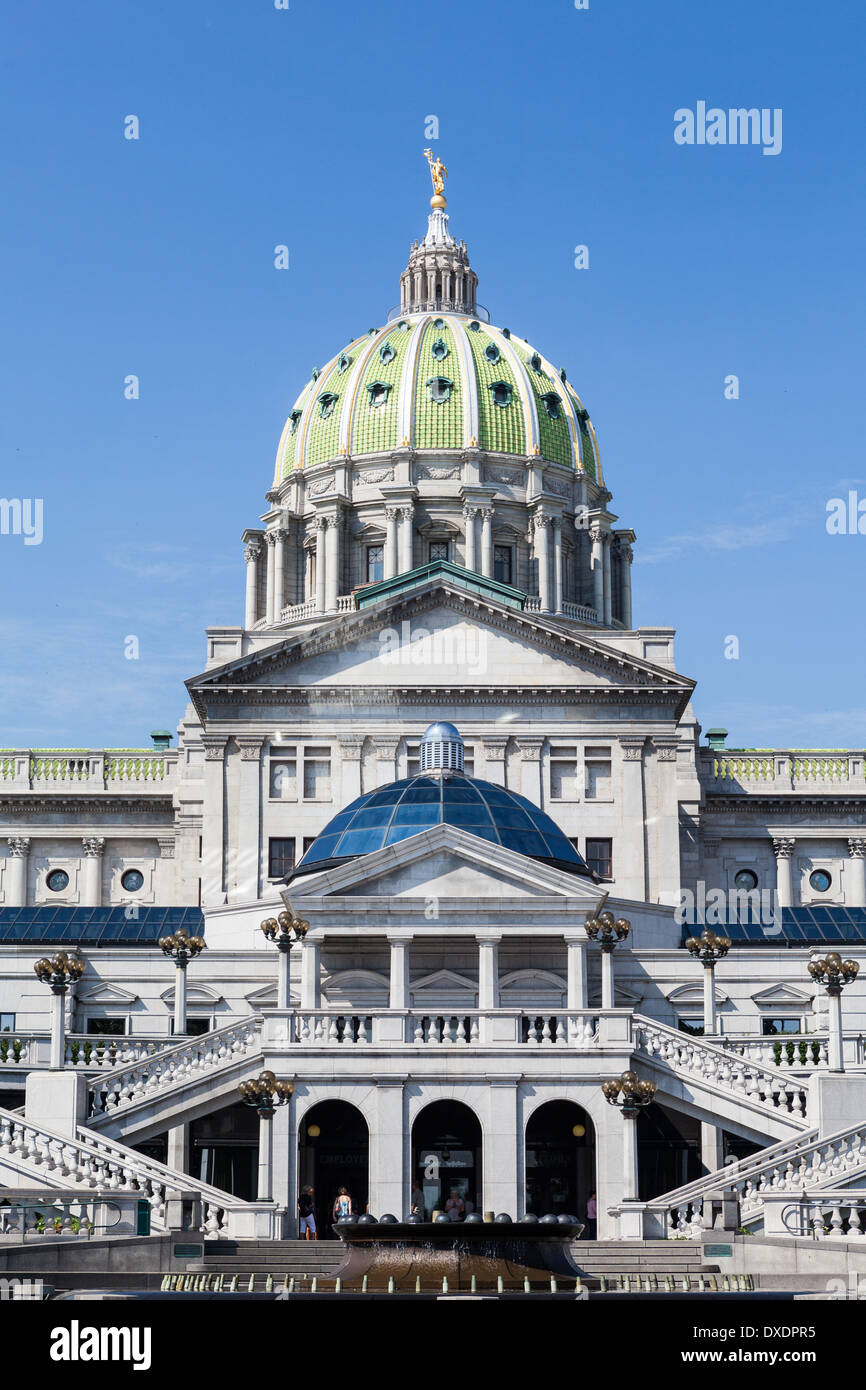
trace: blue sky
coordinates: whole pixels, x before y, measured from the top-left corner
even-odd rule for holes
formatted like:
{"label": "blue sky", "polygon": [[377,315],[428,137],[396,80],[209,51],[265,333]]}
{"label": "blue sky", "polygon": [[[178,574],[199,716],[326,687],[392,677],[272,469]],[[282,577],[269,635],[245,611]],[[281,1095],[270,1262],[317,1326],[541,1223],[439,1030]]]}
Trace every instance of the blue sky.
{"label": "blue sky", "polygon": [[[866,537],[827,535],[826,501],[866,486],[860,411],[864,352],[862,127],[865,13],[848,2],[803,0],[592,0],[584,12],[568,0],[472,0],[458,8],[385,0],[369,5],[298,0],[279,12],[270,0],[122,0],[43,5],[7,0],[3,21],[3,302],[8,356],[0,415],[1,495],[45,499],[43,544],[0,535],[0,741],[5,745],[141,745],[153,728],[173,728],[186,703],[182,680],[204,667],[204,625],[241,621],[244,578],[240,532],[259,520],[283,421],[309,371],[393,306],[409,244],[426,226],[425,117],[438,115],[453,233],[466,239],[490,314],[564,365],[593,416],[618,523],[638,532],[633,579],[637,622],[675,625],[679,668],[699,681],[695,707],[704,728],[724,724],[736,745],[866,746],[862,582]],[[783,109],[783,152],[770,158],[757,147],[676,145],[673,112],[703,100],[711,106]],[[132,372],[141,380],[140,400],[124,400],[123,379]],[[275,244],[290,246],[291,269],[273,269]],[[126,115],[140,117],[140,140],[122,138]],[[573,268],[574,245],[589,246],[589,270]],[[725,376],[739,376],[740,399],[725,400]],[[124,658],[128,635],[139,638],[140,660]],[[724,658],[729,635],[739,638],[739,660]]]}

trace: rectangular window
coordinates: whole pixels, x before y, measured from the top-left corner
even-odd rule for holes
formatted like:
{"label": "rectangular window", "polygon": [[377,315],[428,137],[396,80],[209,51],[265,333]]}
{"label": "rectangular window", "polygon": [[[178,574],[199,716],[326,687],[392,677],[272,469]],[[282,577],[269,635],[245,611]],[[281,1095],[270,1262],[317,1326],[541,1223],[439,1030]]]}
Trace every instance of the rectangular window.
{"label": "rectangular window", "polygon": [[126,1020],[122,1018],[97,1017],[87,1019],[86,1029],[87,1035],[106,1036],[120,1036],[126,1033]]}
{"label": "rectangular window", "polygon": [[550,800],[578,800],[577,763],[577,749],[575,745],[550,745]]}
{"label": "rectangular window", "polygon": [[310,747],[304,749],[303,793],[306,800],[331,800],[331,753],[328,747]]}
{"label": "rectangular window", "polygon": [[380,582],[384,576],[384,547],[380,545],[369,545],[366,549],[366,579],[368,583]]}
{"label": "rectangular window", "polygon": [[803,1031],[801,1018],[763,1018],[762,1023],[762,1036],[775,1036],[789,1034],[798,1034]]}
{"label": "rectangular window", "polygon": [[[207,1017],[188,1017],[186,1021],[186,1036],[199,1036],[211,1031],[211,1019]],[[170,1032],[174,1035],[174,1021],[172,1017],[170,1021]]]}
{"label": "rectangular window", "polygon": [[587,800],[612,800],[611,753],[610,747],[587,746],[584,753],[585,773],[585,795]]}
{"label": "rectangular window", "polygon": [[494,579],[501,583],[512,585],[513,563],[513,549],[509,546],[495,545],[494,550]]}
{"label": "rectangular window", "polygon": [[11,1033],[15,1031],[15,1023],[16,1015],[13,1013],[0,1013],[0,1033]]}
{"label": "rectangular window", "polygon": [[297,800],[297,755],[295,747],[273,748],[269,763],[269,795],[271,799]]}
{"label": "rectangular window", "polygon": [[268,843],[269,847],[268,860],[268,876],[272,879],[286,877],[295,867],[295,841],[293,836],[292,838],[270,838]]}
{"label": "rectangular window", "polygon": [[438,542],[430,542],[429,547],[429,560],[431,563],[437,561],[448,561],[450,557],[449,553],[450,545],[448,541],[440,541]]}
{"label": "rectangular window", "polygon": [[612,858],[612,840],[608,838],[587,838],[585,856],[586,864],[603,879],[609,880],[613,879]]}
{"label": "rectangular window", "polygon": [[700,1037],[704,1036],[704,1027],[703,1022],[696,1019],[688,1019],[680,1017],[678,1021],[679,1031],[693,1036]]}

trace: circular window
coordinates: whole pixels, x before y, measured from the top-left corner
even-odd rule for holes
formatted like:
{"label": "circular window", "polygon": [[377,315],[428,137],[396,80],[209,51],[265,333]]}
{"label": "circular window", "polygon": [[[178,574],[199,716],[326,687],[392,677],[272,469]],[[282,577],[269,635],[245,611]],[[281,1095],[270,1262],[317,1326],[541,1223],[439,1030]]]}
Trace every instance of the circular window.
{"label": "circular window", "polygon": [[46,883],[49,890],[53,892],[62,892],[69,885],[69,875],[63,870],[57,869],[51,871],[47,876]]}
{"label": "circular window", "polygon": [[749,869],[742,869],[735,874],[734,881],[736,887],[741,890],[750,891],[756,888],[758,884],[758,878],[755,872]]}
{"label": "circular window", "polygon": [[814,891],[824,893],[828,891],[832,884],[832,878],[829,872],[822,869],[813,871],[810,875],[809,880],[810,885]]}
{"label": "circular window", "polygon": [[143,875],[138,869],[131,869],[124,872],[121,878],[122,887],[129,892],[137,892],[143,887],[144,881]]}

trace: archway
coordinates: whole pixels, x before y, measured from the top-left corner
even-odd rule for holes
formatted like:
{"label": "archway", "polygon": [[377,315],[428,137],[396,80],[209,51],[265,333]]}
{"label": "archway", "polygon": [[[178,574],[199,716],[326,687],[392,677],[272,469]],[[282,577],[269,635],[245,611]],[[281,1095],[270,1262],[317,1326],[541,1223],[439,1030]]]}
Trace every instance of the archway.
{"label": "archway", "polygon": [[342,1100],[327,1100],[314,1105],[304,1116],[299,1127],[298,1176],[298,1191],[309,1185],[315,1189],[315,1209],[319,1238],[333,1238],[333,1205],[341,1186],[345,1186],[351,1196],[354,1214],[362,1214],[367,1210],[368,1194],[369,1132],[363,1114],[354,1106]]}
{"label": "archway", "polygon": [[534,1110],[527,1124],[525,1146],[526,1212],[540,1217],[548,1213],[574,1215],[585,1222],[587,1203],[596,1188],[595,1138],[593,1123],[584,1108],[569,1100],[552,1100]]}
{"label": "archway", "polygon": [[464,1203],[463,1214],[481,1209],[482,1137],[480,1122],[472,1110],[464,1104],[449,1099],[430,1103],[417,1115],[412,1128],[412,1190],[409,1207],[421,1209],[427,1220],[431,1220],[435,1211],[445,1211],[448,1198],[455,1190]]}

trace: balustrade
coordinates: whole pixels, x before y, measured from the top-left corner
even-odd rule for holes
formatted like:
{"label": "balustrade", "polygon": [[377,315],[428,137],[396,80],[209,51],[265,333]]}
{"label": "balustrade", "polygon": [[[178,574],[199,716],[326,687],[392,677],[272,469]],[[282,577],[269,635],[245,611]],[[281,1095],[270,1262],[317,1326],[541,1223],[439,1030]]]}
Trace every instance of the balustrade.
{"label": "balustrade", "polygon": [[261,1046],[261,1018],[254,1017],[164,1049],[141,1061],[118,1068],[90,1081],[90,1113],[94,1115],[113,1112],[201,1074],[233,1063]]}

